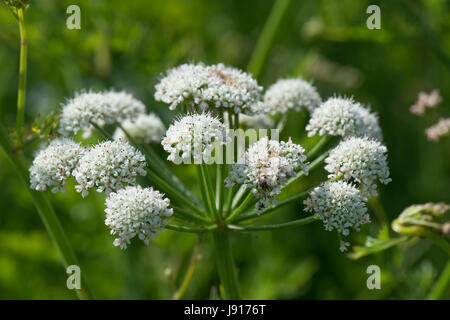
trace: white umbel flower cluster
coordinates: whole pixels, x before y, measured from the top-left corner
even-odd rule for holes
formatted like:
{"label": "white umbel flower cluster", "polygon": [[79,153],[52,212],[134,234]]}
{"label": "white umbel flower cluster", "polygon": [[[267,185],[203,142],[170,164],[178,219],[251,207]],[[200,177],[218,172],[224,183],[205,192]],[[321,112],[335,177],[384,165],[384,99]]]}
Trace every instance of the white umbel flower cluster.
{"label": "white umbel flower cluster", "polygon": [[252,76],[236,68],[230,67],[220,64],[209,66],[201,64],[184,64],[168,70],[167,74],[155,87],[156,90],[154,96],[157,101],[161,101],[170,105],[169,108],[173,110],[180,106],[185,106],[192,109],[199,106],[202,110],[220,108],[228,109],[233,108],[234,113],[241,113],[252,114],[261,108],[262,92],[263,89]]}
{"label": "white umbel flower cluster", "polygon": [[218,119],[208,114],[197,114],[187,115],[174,122],[168,129],[165,136],[162,140],[162,145],[165,151],[169,152],[168,160],[178,164],[182,162],[187,163],[191,163],[191,159],[194,158],[194,163],[198,164],[204,162],[209,163],[212,158],[212,153],[217,143],[225,144],[226,140],[225,127]]}
{"label": "white umbel flower cluster", "polygon": [[[364,224],[370,223],[370,217],[367,211],[366,200],[358,189],[353,185],[343,181],[327,182],[315,188],[310,194],[308,198],[304,200],[305,210],[314,213],[316,217],[323,221],[324,226],[327,231],[337,230],[340,240],[342,235],[345,236],[349,235],[351,228],[355,231],[359,231],[359,227]],[[340,243],[340,250],[344,252],[349,244],[341,240]]]}
{"label": "white umbel flower cluster", "polygon": [[146,164],[144,155],[138,150],[126,142],[120,141],[106,141],[96,145],[83,155],[73,173],[73,175],[78,183],[76,187],[77,192],[81,192],[84,198],[88,193],[88,189],[94,187],[100,192],[104,192],[108,195],[110,192],[121,189],[127,185],[134,185],[136,180],[136,175],[146,175],[144,168]]}
{"label": "white umbel flower cluster", "polygon": [[62,111],[59,123],[59,132],[63,135],[75,134],[81,130],[86,131],[83,137],[88,138],[93,127],[91,123],[92,122],[100,126],[117,122],[121,122],[127,119],[135,119],[137,115],[145,112],[145,105],[130,94],[125,92],[106,91],[97,93],[97,92],[88,91],[88,92],[75,93],[75,97],[68,99],[66,103],[62,106]]}
{"label": "white umbel flower cluster", "polygon": [[285,79],[281,79],[269,87],[264,96],[264,106],[267,112],[269,112],[274,115],[286,113],[290,108],[298,112],[304,107],[310,112],[310,113],[322,103],[321,98],[317,91],[317,89],[308,82],[300,78]]}
{"label": "white umbel flower cluster", "polygon": [[229,176],[225,179],[226,185],[229,188],[237,184],[243,184],[251,188],[253,195],[259,200],[256,204],[256,209],[261,212],[272,204],[276,202],[275,196],[280,193],[282,186],[287,182],[288,178],[294,176],[299,168],[307,174],[307,167],[305,151],[300,145],[295,144],[290,140],[287,142],[281,142],[270,140],[265,136],[248,148],[239,164],[235,164]]}
{"label": "white umbel flower cluster", "polygon": [[161,193],[151,188],[143,188],[139,186],[129,186],[114,193],[110,193],[106,200],[106,207],[105,211],[106,215],[105,223],[111,230],[111,234],[117,237],[113,242],[114,246],[118,246],[122,249],[126,249],[131,239],[137,236],[148,246],[149,240],[154,238],[159,234],[159,230],[163,231],[168,222],[168,217],[173,215],[173,209],[169,208],[170,202],[168,198],[164,198]]}
{"label": "white umbel flower cluster", "polygon": [[[127,133],[133,137],[137,142],[142,143],[148,144],[154,142],[160,142],[165,133],[166,129],[160,118],[151,112],[150,114],[141,114],[134,120],[130,120],[128,119],[122,122],[121,124]],[[121,128],[117,128],[114,134],[114,140],[127,140],[127,136],[122,130]]]}
{"label": "white umbel flower cluster", "polygon": [[360,137],[365,136],[372,137],[376,139],[381,139],[381,131],[378,125],[376,116],[372,114],[358,103],[349,98],[333,97],[322,103],[320,107],[316,108],[313,112],[310,120],[306,127],[309,136],[313,136],[317,134],[321,136],[328,134],[334,136],[339,136],[343,137],[356,136]]}
{"label": "white umbel flower cluster", "polygon": [[103,92],[104,97],[107,104],[111,110],[110,110],[115,118],[114,121],[120,122],[126,119],[133,119],[142,114],[145,113],[146,108],[142,101],[136,99],[133,95],[125,91],[114,91],[112,90]]}
{"label": "white umbel flower cluster", "polygon": [[79,160],[85,152],[85,148],[78,143],[68,138],[59,138],[52,141],[49,146],[42,150],[38,153],[29,169],[30,175],[30,188],[39,191],[45,191],[49,187],[54,187],[50,190],[55,193],[59,190],[64,193],[65,192],[66,178],[70,177]]}
{"label": "white umbel flower cluster", "polygon": [[337,147],[330,151],[329,155],[325,160],[326,165],[325,168],[329,173],[328,178],[335,179],[341,177],[346,181],[355,182],[360,186],[364,195],[373,196],[377,196],[377,182],[388,184],[391,180],[389,177],[389,170],[387,158],[387,148],[378,141],[365,137],[361,138],[357,137],[353,137],[339,143]]}

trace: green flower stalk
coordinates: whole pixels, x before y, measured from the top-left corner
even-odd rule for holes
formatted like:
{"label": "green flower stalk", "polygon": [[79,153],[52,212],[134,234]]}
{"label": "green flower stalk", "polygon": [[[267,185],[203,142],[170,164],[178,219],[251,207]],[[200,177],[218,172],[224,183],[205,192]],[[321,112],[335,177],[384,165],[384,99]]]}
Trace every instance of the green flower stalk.
{"label": "green flower stalk", "polygon": [[19,23],[20,35],[20,53],[19,76],[19,85],[17,103],[17,118],[16,125],[17,145],[21,145],[23,138],[23,127],[25,112],[26,85],[27,68],[27,64],[28,44],[27,35],[25,26],[24,15],[25,6],[23,1],[14,1],[17,8],[17,18]]}
{"label": "green flower stalk", "polygon": [[[73,167],[73,163],[62,161],[58,154],[62,155],[57,145],[68,141],[54,140],[55,144],[50,152],[40,153],[44,157],[50,155],[46,160],[38,159],[38,163],[42,163],[46,162],[47,166],[43,171],[37,172],[33,172],[33,165],[30,169],[31,173],[30,181],[31,185],[29,192],[35,207],[52,240],[61,256],[63,264],[66,268],[71,265],[79,265],[78,261],[55,212],[52,205],[46,195],[38,192],[30,189],[45,190],[49,186],[53,186],[53,191],[60,189],[64,191],[65,179]],[[26,161],[20,151],[25,145],[23,140],[26,87],[27,65],[27,56],[28,46],[24,18],[24,12],[30,2],[29,0],[5,0],[5,2],[10,8],[14,15],[17,19],[19,24],[21,45],[20,46],[19,81],[17,105],[17,117],[15,139],[14,144],[11,140],[6,129],[0,124],[0,146],[7,159],[14,168],[22,182],[27,185],[29,180],[26,168]],[[83,276],[81,288],[76,290],[77,296],[81,299],[91,299],[92,295],[84,277]],[[35,177],[46,178],[39,180],[34,180]]]}

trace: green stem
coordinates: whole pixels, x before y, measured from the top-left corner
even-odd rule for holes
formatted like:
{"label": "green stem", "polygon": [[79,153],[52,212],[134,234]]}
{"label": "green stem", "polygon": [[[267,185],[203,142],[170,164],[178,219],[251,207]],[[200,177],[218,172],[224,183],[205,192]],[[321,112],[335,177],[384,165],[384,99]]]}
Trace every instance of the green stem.
{"label": "green stem", "polygon": [[231,223],[237,217],[244,212],[253,201],[255,198],[252,193],[249,193],[245,199],[238,208],[235,209],[230,216],[227,217],[225,221],[225,224]]}
{"label": "green stem", "polygon": [[241,185],[240,187],[234,196],[233,199],[231,208],[234,209],[241,203],[241,200],[246,198],[251,191],[252,190],[244,185]]}
{"label": "green stem", "polygon": [[[39,192],[29,189],[28,183],[29,179],[27,168],[25,161],[19,153],[12,154],[11,150],[13,150],[12,144],[9,139],[6,129],[2,126],[0,126],[0,142],[1,148],[9,162],[13,166],[24,185],[28,191],[37,210],[46,228],[62,259],[65,268],[71,265],[80,265],[77,259],[55,212],[45,193]],[[82,286],[80,290],[75,291],[80,299],[88,299],[92,296],[86,283],[85,277],[82,277]]]}
{"label": "green stem", "polygon": [[331,139],[331,137],[327,135],[324,136],[315,144],[311,150],[307,152],[307,158],[311,158],[312,157],[326,145]]}
{"label": "green stem", "polygon": [[181,299],[186,291],[194,273],[197,264],[198,258],[198,244],[196,244],[193,250],[189,265],[181,285],[179,289],[177,290],[173,296],[173,300],[177,300]]}
{"label": "green stem", "polygon": [[380,233],[379,236],[382,237],[387,240],[391,237],[390,236],[389,220],[387,216],[386,212],[378,196],[374,197],[371,197],[368,202],[368,204],[375,214],[375,215],[377,219],[380,223],[382,228]]}
{"label": "green stem", "polygon": [[181,181],[166,164],[153,149],[152,147],[148,145],[144,145],[144,149],[147,153],[147,154],[156,164],[164,174],[164,175],[168,177],[170,182],[172,186],[177,187],[178,190],[183,193],[190,198],[194,203],[199,204],[197,200],[190,192]]}
{"label": "green stem", "polygon": [[100,126],[94,122],[92,121],[90,121],[90,123],[97,131],[102,137],[103,138],[107,140],[112,140],[112,138],[110,134]]}
{"label": "green stem", "polygon": [[181,203],[185,204],[188,207],[196,213],[200,214],[201,215],[206,215],[203,211],[199,209],[195,203],[191,202],[191,200],[177,190],[175,189],[163,179],[158,176],[158,175],[148,168],[146,168],[147,173],[150,179],[159,187],[165,191],[168,195]]}
{"label": "green stem", "polygon": [[217,164],[216,186],[216,194],[217,200],[216,198],[217,208],[220,216],[222,216],[223,211],[224,193],[224,172],[225,166],[222,164]]}
{"label": "green stem", "polygon": [[264,65],[265,65],[269,52],[274,42],[275,37],[280,27],[282,22],[285,18],[292,0],[277,0],[272,8],[269,16],[266,22],[258,40],[256,47],[250,59],[247,70],[253,74],[257,78],[259,77]]}
{"label": "green stem", "polygon": [[233,196],[235,192],[236,187],[237,189],[236,185],[235,185],[228,189],[227,198],[227,202],[226,206],[225,215],[229,215],[231,211],[232,207],[233,200],[234,198]]}
{"label": "green stem", "polygon": [[212,231],[217,229],[217,225],[214,225],[202,227],[191,227],[169,224],[165,226],[166,229],[179,232],[194,233],[203,233]]}
{"label": "green stem", "polygon": [[17,103],[17,117],[16,121],[17,141],[17,145],[20,145],[23,139],[23,127],[25,111],[26,84],[27,70],[27,49],[28,45],[27,40],[27,35],[25,27],[24,16],[24,12],[22,7],[17,10],[17,15],[19,23],[20,37],[20,54],[19,77],[19,83]]}
{"label": "green stem", "polygon": [[369,205],[373,210],[376,216],[381,223],[387,225],[389,222],[386,212],[380,201],[379,196],[377,196],[369,199]]}
{"label": "green stem", "polygon": [[210,202],[209,202],[206,188],[206,184],[201,165],[196,165],[198,178],[200,189],[202,200],[208,216],[211,216],[212,212],[212,210],[210,206]]}
{"label": "green stem", "polygon": [[193,213],[183,208],[178,207],[176,206],[172,206],[172,207],[174,210],[175,216],[179,216],[180,218],[184,218],[193,222],[199,223],[202,224],[211,224],[211,221],[204,217]]}
{"label": "green stem", "polygon": [[309,217],[292,221],[283,223],[268,225],[244,226],[246,227],[235,225],[228,225],[227,228],[234,231],[240,231],[244,232],[249,231],[267,231],[281,229],[294,227],[304,225],[318,220],[318,218],[314,216]]}
{"label": "green stem", "polygon": [[219,217],[215,202],[215,197],[211,179],[206,165],[202,163],[200,166],[201,171],[203,180],[202,180],[205,187],[206,192],[206,196],[211,212],[212,213],[214,218],[218,221],[220,217]]}
{"label": "green stem", "polygon": [[284,113],[279,120],[276,126],[276,127],[280,132],[283,131],[284,128],[287,122],[288,117],[287,114],[288,113]]}
{"label": "green stem", "polygon": [[429,300],[435,300],[444,299],[449,288],[450,284],[450,260],[446,265],[439,278],[433,287],[427,298]]}
{"label": "green stem", "polygon": [[[320,165],[321,165],[325,158],[328,156],[329,152],[327,151],[312,161],[308,167],[308,173],[309,173],[319,166]],[[282,189],[286,188],[286,187],[304,176],[305,176],[305,174],[303,170],[302,170],[298,172],[297,175],[289,179],[287,183],[282,188]]]}
{"label": "green stem", "polygon": [[251,213],[247,215],[241,217],[235,220],[237,221],[234,222],[240,222],[253,219],[253,218],[257,218],[270,213],[282,207],[291,203],[299,200],[309,195],[309,193],[316,187],[313,187],[309,189],[294,196],[290,198],[280,202],[276,205],[269,208],[260,213],[256,212]]}
{"label": "green stem", "polygon": [[223,286],[225,299],[231,299],[235,300],[240,299],[240,292],[239,285],[235,268],[229,238],[229,234],[224,231],[213,232],[214,251],[216,258],[217,266],[220,279]]}

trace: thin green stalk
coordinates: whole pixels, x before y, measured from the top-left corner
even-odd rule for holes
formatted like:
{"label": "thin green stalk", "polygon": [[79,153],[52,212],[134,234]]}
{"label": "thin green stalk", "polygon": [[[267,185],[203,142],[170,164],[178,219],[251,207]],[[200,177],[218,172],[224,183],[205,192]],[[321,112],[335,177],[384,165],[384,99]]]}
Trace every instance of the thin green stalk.
{"label": "thin green stalk", "polygon": [[231,247],[229,239],[229,234],[224,231],[218,231],[212,233],[213,237],[214,251],[216,258],[217,266],[220,279],[223,286],[225,299],[231,299],[236,300],[241,298],[238,280],[233,259]]}
{"label": "thin green stalk", "polygon": [[284,128],[287,122],[288,117],[287,114],[288,113],[284,113],[279,120],[276,126],[276,127],[280,132],[283,131]]}
{"label": "thin green stalk", "polygon": [[173,172],[168,166],[159,156],[153,149],[150,145],[144,144],[144,149],[153,161],[156,162],[157,166],[161,169],[165,176],[169,178],[170,183],[180,191],[190,198],[194,202],[199,205],[200,204],[196,198],[192,194],[181,181]]}
{"label": "thin green stalk", "polygon": [[438,300],[443,299],[445,298],[450,286],[450,260],[446,265],[439,278],[431,290],[427,298],[429,300]]}
{"label": "thin green stalk", "polygon": [[253,219],[256,218],[266,215],[282,207],[291,203],[299,200],[309,195],[309,193],[316,187],[313,187],[309,189],[281,202],[273,206],[268,208],[262,212],[261,213],[255,212],[249,214],[236,219],[235,222],[240,222]]}
{"label": "thin green stalk", "polygon": [[251,193],[249,193],[245,199],[238,208],[235,209],[231,214],[231,215],[226,218],[225,223],[226,224],[231,223],[237,217],[244,212],[253,201],[255,198],[253,194]]}
{"label": "thin green stalk", "polygon": [[[328,156],[329,152],[327,151],[312,161],[308,167],[308,172],[310,172],[312,171],[320,165],[321,165],[325,158]],[[287,183],[282,188],[282,189],[286,188],[286,187],[304,176],[305,176],[305,174],[303,170],[299,172],[298,171],[297,175],[289,179]]]}
{"label": "thin green stalk", "polygon": [[217,164],[216,185],[216,199],[217,209],[220,216],[222,216],[223,211],[224,195],[224,172],[225,168],[224,164]]}
{"label": "thin green stalk", "polygon": [[203,182],[206,188],[205,187],[206,193],[206,197],[210,208],[214,218],[218,221],[220,217],[219,218],[218,212],[216,208],[214,191],[213,188],[211,178],[209,174],[207,166],[203,163],[200,166],[200,167],[202,174]]}
{"label": "thin green stalk", "polygon": [[217,229],[217,225],[214,225],[202,227],[191,227],[169,224],[165,226],[166,229],[180,232],[193,233],[203,233],[212,231],[216,229]]}
{"label": "thin green stalk", "polygon": [[373,210],[376,216],[381,223],[384,224],[388,225],[389,221],[385,210],[380,201],[379,196],[377,196],[369,199],[369,205]]}
{"label": "thin green stalk", "polygon": [[312,157],[326,145],[331,139],[331,137],[327,135],[326,135],[322,137],[321,137],[319,141],[315,144],[311,150],[307,152],[307,158],[311,158]]}
{"label": "thin green stalk", "polygon": [[185,275],[181,285],[179,289],[177,290],[173,296],[173,300],[177,300],[181,299],[186,291],[194,273],[198,260],[198,244],[196,244],[193,250],[188,268]]}
{"label": "thin green stalk", "polygon": [[201,165],[196,165],[198,178],[200,189],[202,200],[206,209],[206,212],[208,216],[211,216],[212,212],[212,210],[210,206],[210,204],[207,193],[205,180],[202,169]]}
{"label": "thin green stalk", "polygon": [[274,42],[275,37],[280,27],[282,22],[285,18],[292,0],[277,0],[272,8],[269,16],[266,22],[258,40],[256,47],[250,59],[247,69],[250,72],[257,78],[259,77],[262,70],[265,64],[270,50]]}
{"label": "thin green stalk", "polygon": [[227,198],[227,202],[226,206],[225,215],[226,216],[230,214],[232,208],[233,198],[234,193],[236,188],[236,185],[235,185],[228,189]]}
{"label": "thin green stalk", "polygon": [[102,137],[102,138],[112,140],[112,138],[110,134],[100,126],[94,122],[92,121],[90,121],[90,123],[97,131]]}
{"label": "thin green stalk", "polygon": [[[0,145],[7,159],[14,168],[29,193],[42,221],[46,228],[62,259],[64,267],[66,268],[71,265],[80,265],[75,255],[57,216],[54,211],[53,207],[47,197],[45,193],[31,190],[28,185],[29,178],[26,164],[20,153],[12,153],[13,148],[8,136],[6,129],[0,125]],[[86,277],[82,277],[82,286],[80,290],[75,291],[80,299],[88,299],[92,296],[86,283]]]}
{"label": "thin green stalk", "polygon": [[205,215],[205,213],[200,209],[199,209],[195,203],[191,202],[191,200],[177,190],[175,189],[163,179],[158,176],[158,175],[148,168],[146,168],[146,172],[147,172],[149,178],[157,185],[162,189],[170,196],[175,200],[179,201],[180,203],[184,204],[196,213],[200,214],[201,215]]}
{"label": "thin green stalk", "polygon": [[25,111],[26,86],[27,68],[27,49],[28,45],[27,40],[27,36],[24,19],[24,9],[20,7],[17,11],[17,16],[19,24],[20,36],[20,49],[19,80],[19,84],[17,100],[17,114],[16,123],[17,141],[17,145],[20,145],[23,139],[23,127]]}
{"label": "thin green stalk", "polygon": [[202,224],[211,224],[211,221],[204,217],[191,212],[183,208],[175,206],[171,206],[174,210],[175,216],[180,216],[178,217],[184,218],[193,222],[199,223]]}
{"label": "thin green stalk", "polygon": [[232,209],[236,208],[237,205],[241,203],[242,199],[246,197],[251,190],[244,185],[241,185],[238,190],[235,194],[233,198],[232,205]]}
{"label": "thin green stalk", "polygon": [[227,228],[234,231],[240,231],[244,232],[251,231],[267,231],[287,228],[294,227],[307,224],[318,220],[318,218],[314,216],[309,217],[292,221],[283,223],[268,225],[244,226],[232,225],[228,225]]}

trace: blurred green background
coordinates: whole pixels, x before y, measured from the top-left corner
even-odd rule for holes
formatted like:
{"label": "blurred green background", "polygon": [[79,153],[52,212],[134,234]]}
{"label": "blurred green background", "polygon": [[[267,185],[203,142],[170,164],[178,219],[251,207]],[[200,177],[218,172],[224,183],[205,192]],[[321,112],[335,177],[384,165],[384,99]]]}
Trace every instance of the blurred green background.
{"label": "blurred green background", "polygon": [[[378,112],[389,154],[392,182],[382,188],[381,200],[391,220],[410,204],[432,201],[450,201],[450,142],[432,143],[426,140],[423,130],[443,115],[450,115],[450,1],[440,0],[403,1],[319,0],[294,1],[281,27],[259,81],[266,87],[281,77],[301,75],[315,84],[324,99],[334,93],[352,95]],[[29,38],[29,65],[26,120],[29,125],[35,117],[56,110],[64,98],[83,88],[101,89],[108,88],[125,89],[131,92],[169,124],[174,114],[153,99],[154,87],[159,75],[168,68],[184,62],[224,63],[245,69],[274,1],[266,0],[133,0],[55,1],[33,1],[26,13],[26,21]],[[448,259],[446,255],[427,241],[409,243],[374,256],[354,261],[339,252],[335,234],[325,232],[320,223],[303,227],[279,231],[234,235],[232,241],[244,298],[254,299],[409,299],[424,298]],[[91,193],[86,201],[70,188],[66,195],[49,195],[81,263],[82,276],[87,278],[98,299],[170,299],[180,283],[196,241],[196,236],[167,231],[148,247],[135,240],[126,252],[112,246],[112,238],[104,224],[103,195]],[[0,299],[75,299],[75,294],[66,288],[66,275],[56,251],[25,189],[2,154],[0,154]],[[0,5],[0,120],[10,127],[14,126],[18,77],[19,32],[15,19],[5,6]],[[219,281],[214,268],[214,260],[207,236],[201,236],[199,247],[201,257],[191,283],[184,297],[206,299],[212,296]],[[421,90],[429,91],[439,88],[444,99],[439,109],[423,117],[412,116],[408,110]],[[67,30],[66,25],[66,7],[73,3],[81,7],[82,30]],[[366,268],[372,264],[380,265],[382,272],[382,290],[368,290]],[[372,3],[381,7],[381,30],[368,30],[366,9]],[[297,203],[264,220],[269,221],[286,221],[302,214]],[[292,136],[299,142],[298,118],[291,116],[284,137]],[[380,226],[374,223],[355,236],[353,242],[363,244],[365,233],[376,235]],[[196,188],[195,173],[174,167],[188,184]]]}

